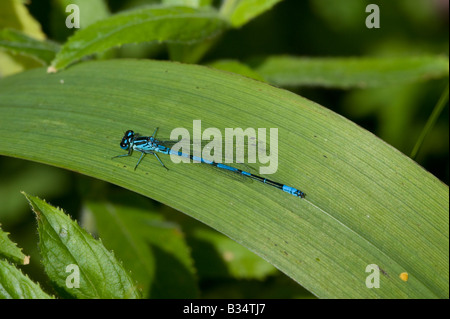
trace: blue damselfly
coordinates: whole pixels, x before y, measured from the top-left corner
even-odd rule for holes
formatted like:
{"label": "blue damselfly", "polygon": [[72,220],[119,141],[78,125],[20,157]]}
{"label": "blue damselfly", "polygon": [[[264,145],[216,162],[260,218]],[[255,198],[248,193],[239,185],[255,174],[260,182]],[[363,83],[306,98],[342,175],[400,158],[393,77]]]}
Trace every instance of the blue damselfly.
{"label": "blue damselfly", "polygon": [[164,142],[156,139],[156,134],[159,128],[156,128],[152,136],[143,136],[130,130],[126,131],[120,143],[121,148],[128,151],[128,154],[119,155],[112,158],[131,156],[133,151],[137,151],[141,153],[141,155],[135,167],[135,170],[143,158],[146,154],[154,155],[161,165],[166,169],[167,169],[159,157],[157,153],[169,155],[174,155],[187,158],[194,161],[203,163],[224,170],[258,181],[281,190],[297,197],[303,198],[305,197],[305,193],[293,187],[280,183],[271,180],[251,173],[231,166],[216,162],[200,157],[173,150],[164,144]]}

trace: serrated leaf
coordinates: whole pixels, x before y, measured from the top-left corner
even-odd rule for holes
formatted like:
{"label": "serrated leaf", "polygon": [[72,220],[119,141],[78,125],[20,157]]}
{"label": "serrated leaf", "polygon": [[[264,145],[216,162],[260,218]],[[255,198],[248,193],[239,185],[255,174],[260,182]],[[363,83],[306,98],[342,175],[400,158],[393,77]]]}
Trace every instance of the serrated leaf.
{"label": "serrated leaf", "polygon": [[[59,18],[66,17],[73,11],[67,11],[67,7],[70,5],[74,5],[78,6],[80,13],[80,28],[85,28],[91,24],[103,19],[109,16],[110,14],[108,7],[105,0],[53,0],[53,8],[60,11],[58,15]],[[65,22],[64,18],[60,22]],[[61,26],[62,24],[58,24]]]}
{"label": "serrated leaf", "polygon": [[[131,196],[127,194],[126,198],[116,195],[113,201],[96,201],[90,200],[86,202],[86,206],[95,217],[95,223],[100,236],[107,246],[121,259],[137,281],[145,297],[156,298],[194,298],[198,297],[195,272],[189,250],[177,225],[164,220],[160,214],[154,212],[154,208],[149,207],[148,203],[143,203],[141,196]],[[161,256],[168,256],[164,260],[160,260]]]}
{"label": "serrated leaf", "polygon": [[[32,70],[0,80],[0,154],[33,160],[65,168],[115,184],[155,199],[207,224],[230,237],[265,259],[319,297],[330,298],[448,298],[449,284],[449,188],[413,161],[365,130],[335,113],[291,92],[234,74],[199,66],[157,61],[112,60],[81,63],[58,74],[49,75],[42,69]],[[308,197],[300,199],[260,183],[240,183],[200,164],[175,164],[166,156],[160,156],[170,171],[162,168],[155,158],[147,156],[135,171],[138,154],[124,158],[110,159],[125,152],[118,147],[124,131],[130,129],[145,135],[151,135],[155,127],[160,127],[158,138],[169,138],[172,130],[179,127],[192,131],[193,120],[202,119],[202,129],[213,127],[222,131],[226,128],[278,128],[278,170],[270,179],[302,189]],[[369,289],[366,285],[366,267],[371,264],[379,264],[381,289]],[[398,275],[404,272],[411,274],[406,283]]]}
{"label": "serrated leaf", "polygon": [[43,265],[48,276],[61,292],[76,298],[139,298],[140,295],[128,273],[116,259],[113,254],[104,247],[101,242],[95,239],[59,209],[55,208],[38,198],[24,193],[36,215],[40,240],[39,245]]}
{"label": "serrated leaf", "polygon": [[18,248],[17,245],[8,238],[8,233],[4,232],[0,226],[0,258],[2,257],[10,260],[16,263],[21,264],[28,264],[29,262],[29,256],[27,256],[22,253],[22,249]]}
{"label": "serrated leaf", "polygon": [[48,64],[54,59],[56,52],[58,52],[60,48],[58,44],[50,41],[44,41],[37,40],[26,35],[16,30],[10,29],[4,29],[0,31],[0,48],[12,53],[24,55],[33,58],[38,61],[44,64]]}
{"label": "serrated leaf", "polygon": [[[15,226],[30,216],[29,205],[23,198],[23,196],[20,192],[25,189],[30,192],[41,192],[53,198],[68,191],[70,182],[70,177],[67,171],[57,169],[53,167],[41,165],[37,163],[29,162],[3,160],[0,169],[0,175],[4,177],[0,186],[0,197],[2,200],[2,204],[0,207],[0,220],[9,226]],[[14,178],[12,179],[6,177],[13,171]]]}
{"label": "serrated leaf", "polygon": [[166,7],[158,6],[124,12],[95,23],[84,29],[77,32],[65,43],[53,62],[52,66],[57,69],[61,69],[85,56],[101,52],[113,47],[128,43],[148,42],[152,41],[182,43],[192,43],[216,36],[225,29],[227,23],[215,10],[204,10],[187,7]]}
{"label": "serrated leaf", "polygon": [[[52,0],[52,4],[50,8],[50,17],[48,22],[46,23],[50,25],[51,30],[50,30],[53,39],[63,42],[78,29],[70,25],[76,21],[79,22],[79,28],[83,29],[93,23],[108,17],[110,14],[106,0]],[[75,5],[78,7],[70,6],[68,5]]]}
{"label": "serrated leaf", "polygon": [[40,286],[32,281],[18,269],[12,265],[5,261],[0,259],[0,299],[51,299],[52,297],[45,293],[40,287]]}
{"label": "serrated leaf", "polygon": [[42,31],[39,22],[29,13],[24,1],[20,0],[4,0],[0,2],[0,29],[7,28],[12,28],[21,31],[30,36],[36,39],[45,39],[45,35]]}
{"label": "serrated leaf", "polygon": [[448,57],[442,56],[383,57],[339,58],[312,58],[288,56],[271,56],[255,63],[254,69],[269,82],[281,86],[317,86],[346,89],[351,88],[386,87],[448,76],[449,61]]}

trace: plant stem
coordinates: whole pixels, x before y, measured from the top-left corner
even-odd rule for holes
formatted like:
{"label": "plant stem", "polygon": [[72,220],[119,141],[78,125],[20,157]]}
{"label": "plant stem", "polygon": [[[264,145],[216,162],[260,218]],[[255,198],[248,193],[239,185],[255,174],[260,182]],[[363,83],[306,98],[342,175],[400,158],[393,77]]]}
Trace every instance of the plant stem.
{"label": "plant stem", "polygon": [[410,158],[415,159],[422,145],[425,138],[434,125],[439,116],[446,105],[449,95],[449,86],[447,85],[446,89],[445,89],[440,98],[433,111],[419,137],[411,153]]}

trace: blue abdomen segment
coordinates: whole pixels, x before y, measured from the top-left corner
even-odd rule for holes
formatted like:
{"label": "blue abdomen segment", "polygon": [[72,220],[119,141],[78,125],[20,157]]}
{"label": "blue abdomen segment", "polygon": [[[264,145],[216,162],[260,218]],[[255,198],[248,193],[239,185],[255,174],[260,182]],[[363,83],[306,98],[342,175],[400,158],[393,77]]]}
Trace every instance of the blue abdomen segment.
{"label": "blue abdomen segment", "polygon": [[305,197],[305,194],[301,191],[293,187],[287,186],[288,185],[283,185],[282,190],[292,195],[303,198]]}
{"label": "blue abdomen segment", "polygon": [[230,166],[218,163],[215,165],[219,168],[225,169],[230,171],[238,173],[243,172],[238,169]]}

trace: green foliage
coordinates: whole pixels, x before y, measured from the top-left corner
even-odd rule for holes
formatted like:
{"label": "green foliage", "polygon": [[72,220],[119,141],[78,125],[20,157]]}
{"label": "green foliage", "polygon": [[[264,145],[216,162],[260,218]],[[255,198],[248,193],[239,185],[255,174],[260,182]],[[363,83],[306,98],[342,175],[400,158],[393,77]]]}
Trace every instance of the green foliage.
{"label": "green foliage", "polygon": [[0,259],[0,299],[50,299],[51,297],[42,290],[39,285],[33,282],[25,275],[18,269],[6,261]]}
{"label": "green foliage", "polygon": [[221,13],[228,18],[231,23],[234,27],[241,27],[252,19],[256,17],[262,13],[268,10],[276,4],[282,0],[226,0],[221,9]]}
{"label": "green foliage", "polygon": [[20,32],[13,29],[4,29],[0,31],[0,47],[12,53],[22,54],[36,59],[44,64],[49,64],[54,58],[57,51],[59,51],[59,45],[50,41],[43,41],[37,40],[26,35]]}
{"label": "green foliage", "polygon": [[12,28],[23,32],[35,38],[42,39],[46,36],[41,31],[39,22],[37,21],[31,16],[22,0],[5,0],[0,3],[1,14],[0,19],[0,29],[8,28]]}
{"label": "green foliage", "polygon": [[[53,207],[39,198],[24,194],[29,202],[38,222],[39,240],[39,246],[45,270],[52,282],[61,293],[76,298],[139,298],[140,294],[135,284],[127,272],[110,251],[106,249],[100,241],[96,240],[59,209]],[[79,287],[72,287],[67,284],[69,275],[72,271],[79,276]],[[70,267],[75,265],[77,271]]]}
{"label": "green foliage", "polygon": [[[113,201],[105,200],[87,201],[86,207],[94,216],[99,235],[123,262],[125,267],[131,271],[145,297],[158,298],[195,298],[198,294],[195,277],[195,272],[189,250],[184,240],[183,235],[176,224],[166,221],[152,206],[147,204],[138,196],[125,196],[115,195]],[[166,258],[166,263],[162,268],[160,263],[162,258]]]}
{"label": "green foliage", "polygon": [[265,78],[261,75],[245,64],[235,60],[219,60],[213,62],[209,64],[209,66],[222,70],[239,74],[257,80],[266,82]]}
{"label": "green foliage", "polygon": [[[261,280],[274,273],[276,269],[270,264],[265,262],[260,258],[253,254],[249,254],[246,248],[214,231],[206,227],[195,226],[187,230],[189,232],[193,249],[212,251],[211,258],[207,260],[198,259],[196,266],[201,275],[208,278],[226,277],[226,274],[231,274],[232,278],[243,279],[256,279]],[[226,267],[210,267],[209,264],[214,261],[214,254],[218,254],[219,261],[216,263],[220,266],[220,260],[227,260]]]}
{"label": "green foliage", "polygon": [[[48,43],[38,43],[38,40],[25,39],[25,36],[18,36],[17,35],[22,33],[34,39],[44,40],[45,36],[42,31],[40,25],[30,14],[21,0],[5,0],[0,3],[0,27],[2,35],[0,37],[0,66],[0,76],[5,76],[23,71],[25,69],[38,67],[42,65],[39,56],[27,57],[31,52],[25,43],[31,43],[39,48],[38,52],[42,54],[42,48],[47,47]],[[17,38],[13,41],[5,41],[6,39]],[[22,48],[16,51],[18,45]],[[13,53],[10,53],[9,49],[13,49]],[[13,29],[14,31],[5,29]],[[50,56],[45,54],[47,58]],[[19,37],[20,41],[16,40]],[[6,48],[7,52],[4,52]]]}
{"label": "green foliage", "polygon": [[[134,43],[150,41],[165,41],[177,43],[192,43],[218,35],[226,27],[226,22],[215,12],[211,10],[199,10],[188,7],[151,7],[146,9],[138,9],[122,13],[100,21],[76,33],[61,49],[51,65],[57,69],[63,68],[84,56],[105,51],[110,48],[128,43]],[[186,25],[189,25],[189,30],[186,30]]]}
{"label": "green foliage", "polygon": [[[442,28],[436,2],[417,0],[382,1],[382,29],[372,31],[364,26],[365,4],[357,0],[299,2],[272,0],[146,0],[120,1],[54,0],[26,6],[22,1],[12,0],[0,2],[0,75],[19,74],[0,79],[0,154],[51,165],[43,168],[0,157],[2,175],[0,220],[18,240],[17,245],[0,229],[0,298],[53,298],[44,290],[62,298],[185,298],[228,296],[233,297],[305,297],[298,283],[320,298],[449,298],[448,234],[449,187],[427,171],[435,168],[426,159],[448,156],[448,108],[448,32]],[[171,129],[178,127],[190,128],[193,120],[201,119],[205,127],[278,128],[278,170],[273,179],[305,190],[307,198],[298,199],[258,183],[241,183],[198,165],[176,165],[161,157],[170,170],[165,171],[148,155],[134,172],[137,156],[110,159],[123,152],[117,147],[124,130],[131,129],[148,136],[159,126],[159,137],[168,139]],[[24,239],[20,226],[27,215],[17,190],[27,190],[59,204],[81,221],[82,228],[62,211],[33,196],[25,195],[37,216],[40,254],[31,260],[40,261],[49,280],[34,276],[35,265],[19,266],[29,261],[18,245],[33,256],[36,238]],[[81,30],[67,29],[64,24],[67,3],[78,4],[82,13]],[[366,266],[372,264],[380,266],[382,290],[366,288]],[[81,279],[79,289],[67,286],[67,265],[79,266]],[[209,290],[203,283],[216,280],[226,283]],[[421,166],[394,148],[410,155],[412,147]],[[335,110],[338,114],[294,93],[302,94]],[[344,117],[350,117],[371,130],[372,134]],[[166,59],[180,62],[205,65],[209,67],[160,61]],[[410,275],[406,283],[398,276],[405,271]],[[448,159],[445,168],[443,181],[448,179]],[[273,294],[261,293],[265,284]],[[294,280],[282,278],[278,269]],[[113,188],[112,183],[133,192]],[[95,179],[81,179],[81,173]],[[162,203],[151,202],[140,195]]]}
{"label": "green foliage", "polygon": [[436,78],[448,77],[449,64],[448,57],[442,56],[385,57],[347,58],[304,58],[284,56],[271,56],[258,63],[254,69],[271,83],[282,86],[319,86],[344,89],[355,88],[387,87],[393,85],[400,85],[411,82],[428,80]]}
{"label": "green foliage", "polygon": [[[301,97],[256,81],[202,67],[155,61],[105,61],[79,64],[67,70],[60,76],[48,75],[40,69],[4,79],[0,91],[4,117],[2,128],[10,132],[8,141],[0,140],[0,150],[7,154],[14,144],[14,155],[77,171],[121,186],[155,199],[206,223],[254,251],[321,297],[341,296],[416,297],[445,296],[447,269],[445,240],[447,232],[448,188],[416,164],[369,133],[337,115]],[[201,118],[205,127],[277,127],[279,131],[279,170],[275,179],[300,187],[309,195],[303,201],[261,185],[249,185],[217,177],[216,172],[194,166],[167,164],[170,172],[163,170],[151,159],[144,160],[137,171],[133,170],[137,157],[110,160],[113,156],[121,153],[116,146],[124,130],[130,127],[143,134],[151,134],[147,118],[161,128],[159,137],[167,137],[171,127],[189,127],[194,119]],[[369,290],[363,285],[355,289],[367,274],[355,278],[355,273],[374,262],[381,265],[387,274],[383,290]],[[404,284],[397,276],[404,271],[416,274],[418,280]],[[30,136],[24,122],[46,127]],[[18,93],[23,90],[40,93],[22,96]],[[116,93],[116,98],[105,103],[105,97]],[[45,95],[45,107],[39,107],[39,100]],[[21,109],[21,118],[15,116],[17,109]],[[262,97],[251,92],[265,92]],[[301,150],[290,145],[302,145]],[[301,267],[297,256],[302,256]],[[230,107],[237,111],[229,114]],[[103,133],[98,134],[99,125]]]}
{"label": "green foliage", "polygon": [[78,6],[80,14],[79,17],[80,29],[83,29],[96,22],[104,19],[111,15],[109,11],[108,6],[105,0],[52,0],[52,5],[50,9],[50,17],[49,26],[51,29],[53,37],[56,40],[64,42],[67,37],[73,34],[76,29],[66,28],[66,19],[70,19],[71,23],[74,17],[69,15],[73,13],[73,8],[66,6],[70,5],[74,5]]}
{"label": "green foliage", "polygon": [[432,113],[418,140],[413,149],[411,154],[411,158],[415,158],[426,136],[435,124],[438,118],[443,110],[445,106],[448,101],[449,93],[449,86],[447,86]]}
{"label": "green foliage", "polygon": [[8,238],[8,234],[1,229],[0,230],[0,299],[29,299],[33,298],[40,299],[45,299],[52,298],[41,289],[39,285],[30,280],[28,276],[23,274],[16,266],[10,263],[10,262],[22,265],[27,265],[29,262],[29,256],[25,256],[17,245]]}
{"label": "green foliage", "polygon": [[60,17],[59,22],[65,22],[67,14],[73,11],[66,13],[66,9],[68,5],[78,5],[79,9],[82,14],[80,14],[80,28],[84,28],[100,20],[107,18],[110,14],[108,7],[105,0],[53,0],[54,5],[55,3],[54,11],[60,11],[59,15],[55,14]]}
{"label": "green foliage", "polygon": [[189,6],[194,7],[209,6],[212,4],[212,0],[162,0],[162,3],[166,5],[173,6]]}
{"label": "green foliage", "polygon": [[21,249],[17,247],[17,245],[10,240],[9,241],[8,234],[6,233],[0,228],[0,257],[2,257],[10,260],[16,263],[23,264],[27,264],[29,261],[29,257],[28,257],[23,254]]}

